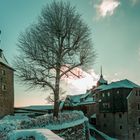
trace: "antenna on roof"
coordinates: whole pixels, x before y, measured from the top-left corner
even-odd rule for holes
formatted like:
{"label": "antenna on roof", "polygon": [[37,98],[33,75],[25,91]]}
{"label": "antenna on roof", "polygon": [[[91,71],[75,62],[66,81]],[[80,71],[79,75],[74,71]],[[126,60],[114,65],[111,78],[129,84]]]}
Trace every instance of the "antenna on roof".
{"label": "antenna on roof", "polygon": [[100,70],[101,78],[103,76],[102,73],[102,65]]}

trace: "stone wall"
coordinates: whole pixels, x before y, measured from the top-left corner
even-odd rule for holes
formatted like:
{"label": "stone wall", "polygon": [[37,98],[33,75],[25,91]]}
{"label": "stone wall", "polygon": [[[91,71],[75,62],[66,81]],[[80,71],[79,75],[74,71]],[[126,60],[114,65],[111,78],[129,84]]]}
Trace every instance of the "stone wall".
{"label": "stone wall", "polygon": [[66,140],[89,140],[89,133],[88,124],[89,123],[85,122],[81,124],[76,126],[64,129],[57,131],[59,130],[56,131],[52,131],[55,133]]}
{"label": "stone wall", "polygon": [[128,122],[127,118],[128,118],[127,112],[121,113],[123,112],[119,112],[115,113],[100,113],[98,116],[99,129],[110,136],[115,137],[120,139],[118,140],[123,140],[128,139]]}
{"label": "stone wall", "polygon": [[130,94],[127,99],[128,101],[128,120],[129,128],[128,126],[129,130],[129,139],[132,140],[140,140],[140,119],[139,121],[140,117],[140,88],[136,88],[135,90],[134,88]]}
{"label": "stone wall", "polygon": [[0,64],[0,117],[4,117],[2,116],[7,115],[13,113],[14,109],[14,83],[13,74],[13,70],[9,68],[2,64]]}

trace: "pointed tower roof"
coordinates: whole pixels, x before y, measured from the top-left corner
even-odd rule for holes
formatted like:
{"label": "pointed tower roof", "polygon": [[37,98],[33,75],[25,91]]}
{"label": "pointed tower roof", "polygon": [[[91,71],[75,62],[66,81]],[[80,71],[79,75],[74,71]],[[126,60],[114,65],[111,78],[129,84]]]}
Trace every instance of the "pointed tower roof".
{"label": "pointed tower roof", "polygon": [[101,72],[100,75],[100,77],[97,83],[97,86],[103,85],[107,85],[108,84],[107,79],[106,81],[103,77],[102,70],[102,65],[100,71]]}
{"label": "pointed tower roof", "polygon": [[13,70],[14,70],[9,64],[5,57],[3,53],[3,51],[4,50],[0,49],[0,63],[4,65]]}

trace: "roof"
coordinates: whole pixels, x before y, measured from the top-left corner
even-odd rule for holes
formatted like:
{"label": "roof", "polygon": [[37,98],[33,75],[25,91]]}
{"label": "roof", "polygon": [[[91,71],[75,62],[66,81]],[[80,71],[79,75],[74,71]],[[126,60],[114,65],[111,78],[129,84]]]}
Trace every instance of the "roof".
{"label": "roof", "polygon": [[82,94],[83,95],[79,98],[83,99],[81,98],[85,98],[91,94],[91,91],[86,92],[88,93]]}
{"label": "roof", "polygon": [[11,69],[13,69],[9,64],[5,57],[3,53],[3,51],[4,50],[0,49],[0,63],[10,68]]}
{"label": "roof", "polygon": [[112,89],[121,88],[130,88],[131,89],[135,88],[140,87],[140,86],[134,83],[133,82],[126,79],[122,80],[116,82],[113,82],[105,86],[99,87],[100,89],[101,87],[101,91]]}
{"label": "roof", "polygon": [[32,106],[23,107],[21,108],[26,109],[39,110],[53,110],[54,106],[52,105],[36,105]]}
{"label": "roof", "polygon": [[103,85],[107,85],[108,81],[107,83],[107,80],[104,79],[102,74],[101,72],[100,78],[97,82],[97,83],[98,86]]}
{"label": "roof", "polygon": [[74,95],[68,95],[66,99],[66,103],[67,101],[71,104],[70,105],[74,106],[83,105],[95,103],[95,102],[92,96],[88,96],[90,95],[90,92],[88,92],[84,94]]}
{"label": "roof", "polygon": [[80,102],[80,98],[84,95],[82,94],[78,94],[80,95],[68,95],[67,98],[68,99],[73,103],[77,103]]}
{"label": "roof", "polygon": [[104,76],[101,76],[98,82],[103,83],[101,84],[106,84],[108,82],[102,77]]}
{"label": "roof", "polygon": [[95,113],[89,118],[96,118],[96,113]]}
{"label": "roof", "polygon": [[133,88],[133,90],[128,94],[127,99],[129,99],[131,95],[135,93],[136,90],[140,90],[140,86],[139,88]]}
{"label": "roof", "polygon": [[107,86],[108,85],[101,85],[99,86],[93,89],[96,90],[101,90]]}

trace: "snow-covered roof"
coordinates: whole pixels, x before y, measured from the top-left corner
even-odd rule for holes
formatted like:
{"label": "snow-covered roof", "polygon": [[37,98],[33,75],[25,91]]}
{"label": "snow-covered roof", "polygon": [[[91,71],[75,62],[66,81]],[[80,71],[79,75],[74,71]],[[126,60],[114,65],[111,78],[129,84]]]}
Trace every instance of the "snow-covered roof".
{"label": "snow-covered roof", "polygon": [[36,105],[32,106],[23,107],[21,108],[26,109],[39,110],[52,110],[54,108],[53,105]]}
{"label": "snow-covered roof", "polygon": [[107,85],[101,85],[95,88],[93,89],[96,90],[100,90],[104,89]]}
{"label": "snow-covered roof", "polygon": [[131,95],[135,94],[136,90],[140,90],[140,86],[139,88],[133,88],[133,90],[128,94],[127,98],[128,100],[131,96]]}
{"label": "snow-covered roof", "polygon": [[101,85],[95,88],[94,87],[94,91],[99,90],[101,91],[106,90],[117,88],[136,88],[140,87],[140,86],[136,84],[129,80],[125,79],[124,80],[120,80],[120,81],[113,82],[107,85]]}
{"label": "snow-covered roof", "polygon": [[67,101],[70,102],[71,105],[74,106],[83,105],[95,103],[95,101],[92,96],[88,96],[90,95],[90,92],[88,92],[84,94],[74,95],[68,95],[66,99],[66,103]]}
{"label": "snow-covered roof", "polygon": [[13,69],[9,64],[5,57],[3,53],[3,51],[4,50],[0,49],[0,63],[12,69]]}
{"label": "snow-covered roof", "polygon": [[91,91],[86,92],[88,93],[82,94],[83,95],[79,98],[83,99],[81,98],[85,98],[91,94]]}
{"label": "snow-covered roof", "polygon": [[132,89],[135,88],[140,87],[140,86],[134,83],[133,82],[126,79],[122,80],[116,82],[113,82],[107,85],[102,87],[101,90],[102,91],[111,89],[122,88],[128,88]]}
{"label": "snow-covered roof", "polygon": [[95,113],[89,118],[96,118],[96,113]]}
{"label": "snow-covered roof", "polygon": [[68,95],[67,98],[69,100],[73,103],[79,103],[80,102],[80,98],[84,95],[83,94],[80,94],[76,95]]}

